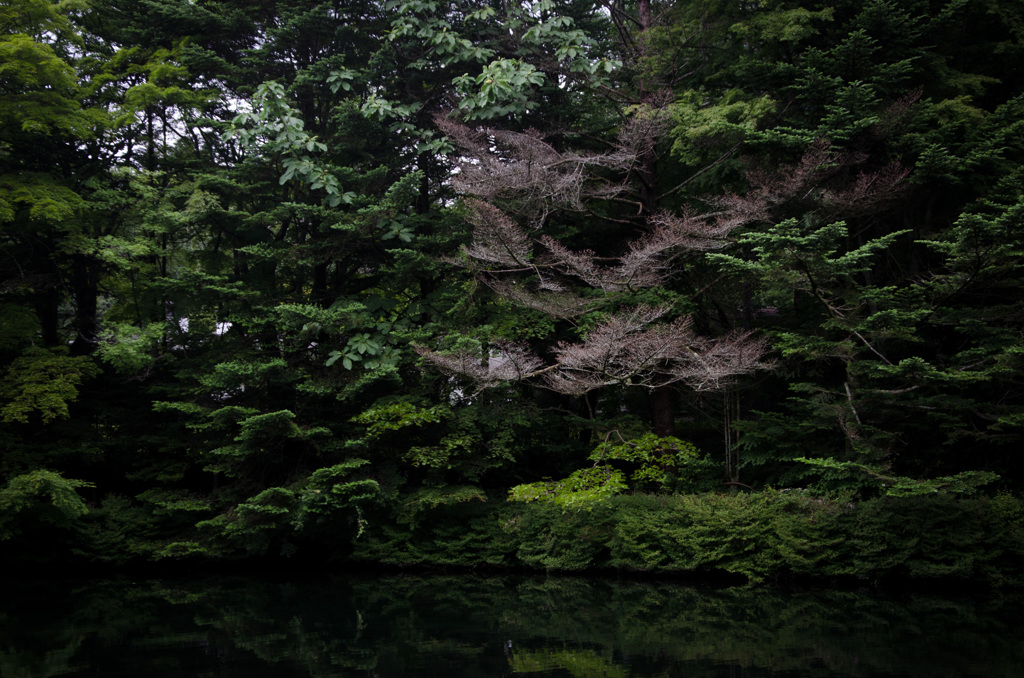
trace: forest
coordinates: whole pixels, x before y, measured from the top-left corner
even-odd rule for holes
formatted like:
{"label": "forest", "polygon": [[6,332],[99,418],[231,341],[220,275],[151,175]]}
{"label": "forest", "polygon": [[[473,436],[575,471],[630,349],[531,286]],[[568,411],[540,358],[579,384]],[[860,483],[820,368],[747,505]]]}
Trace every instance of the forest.
{"label": "forest", "polygon": [[757,581],[793,576],[954,578],[1021,585],[1024,557],[1024,123],[1024,12],[1014,0],[564,0],[1,0],[0,25],[0,560],[34,564],[297,562],[729,573]]}

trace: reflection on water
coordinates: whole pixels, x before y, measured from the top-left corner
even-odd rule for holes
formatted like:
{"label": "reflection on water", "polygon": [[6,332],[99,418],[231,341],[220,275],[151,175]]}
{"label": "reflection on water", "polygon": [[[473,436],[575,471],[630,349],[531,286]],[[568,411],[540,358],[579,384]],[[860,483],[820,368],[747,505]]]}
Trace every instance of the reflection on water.
{"label": "reflection on water", "polygon": [[0,675],[12,678],[45,678],[51,676],[200,676],[475,677],[505,676],[601,678],[767,676],[857,677],[862,676],[1020,676],[1024,660],[1024,632],[1019,596],[942,597],[930,594],[701,588],[681,584],[573,578],[459,576],[345,577],[290,583],[243,579],[133,581],[113,580],[80,585],[30,584],[11,589],[0,605]]}

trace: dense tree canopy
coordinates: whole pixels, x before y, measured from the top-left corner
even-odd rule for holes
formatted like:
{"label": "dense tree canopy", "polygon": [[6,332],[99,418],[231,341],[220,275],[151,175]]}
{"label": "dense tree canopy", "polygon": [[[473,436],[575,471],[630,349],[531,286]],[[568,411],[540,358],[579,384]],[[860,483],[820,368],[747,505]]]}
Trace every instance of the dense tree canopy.
{"label": "dense tree canopy", "polygon": [[114,562],[195,555],[344,555],[352,538],[383,515],[504,497],[577,508],[619,493],[731,492],[781,488],[830,497],[1018,491],[1024,481],[1018,450],[1024,425],[1024,238],[1024,22],[1010,0],[573,2],[137,0],[4,0],[0,8],[0,540]]}

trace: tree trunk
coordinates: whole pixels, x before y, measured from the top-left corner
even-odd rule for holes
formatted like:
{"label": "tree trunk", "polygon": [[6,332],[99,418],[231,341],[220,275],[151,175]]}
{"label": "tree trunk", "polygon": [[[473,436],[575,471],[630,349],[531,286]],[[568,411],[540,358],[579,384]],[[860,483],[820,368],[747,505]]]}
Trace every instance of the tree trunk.
{"label": "tree trunk", "polygon": [[328,273],[330,262],[320,262],[313,265],[313,276],[311,292],[311,300],[316,304],[323,305],[327,305],[330,300],[328,296]]}
{"label": "tree trunk", "polygon": [[73,297],[76,309],[76,335],[70,350],[75,355],[88,355],[95,351],[98,331],[98,291],[99,273],[97,264],[83,256],[76,256],[73,261],[71,278]]}
{"label": "tree trunk", "polygon": [[[657,142],[653,135],[648,135],[644,142],[644,150],[640,160],[641,200],[645,216],[654,215],[658,210],[658,159],[655,147]],[[655,434],[661,437],[673,436],[675,431],[674,425],[675,413],[673,390],[666,385],[654,389],[651,395],[652,422]],[[640,49],[640,60],[646,55],[646,33],[652,26],[651,5],[649,0],[640,0],[637,5],[638,19],[640,26],[640,34],[637,41]],[[646,82],[640,81],[638,85],[638,94],[641,101],[651,104],[654,93],[649,90]]]}
{"label": "tree trunk", "polygon": [[675,431],[674,426],[674,406],[673,389],[668,386],[661,386],[654,389],[651,393],[652,422],[655,434],[660,437],[673,436]]}
{"label": "tree trunk", "polygon": [[639,0],[637,6],[638,10],[638,19],[642,31],[646,32],[652,25],[651,5],[650,0]]}
{"label": "tree trunk", "polygon": [[54,283],[49,285],[36,296],[35,310],[40,322],[42,339],[44,346],[50,347],[58,345],[59,340],[58,329],[59,325],[58,314],[60,300],[58,291]]}
{"label": "tree trunk", "polygon": [[723,413],[722,420],[725,463],[724,467],[726,483],[730,483],[734,491],[739,480],[739,453],[737,448],[738,438],[738,433],[733,427],[733,422],[740,416],[740,405],[739,394],[737,389],[727,387],[723,392]]}

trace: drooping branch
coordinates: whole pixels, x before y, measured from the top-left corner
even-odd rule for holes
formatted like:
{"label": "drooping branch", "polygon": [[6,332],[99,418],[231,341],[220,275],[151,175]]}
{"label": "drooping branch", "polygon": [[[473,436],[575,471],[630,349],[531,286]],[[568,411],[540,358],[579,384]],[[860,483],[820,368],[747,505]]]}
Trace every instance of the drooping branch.
{"label": "drooping branch", "polygon": [[532,254],[532,243],[523,230],[512,219],[490,204],[477,200],[467,200],[466,204],[469,209],[468,220],[474,226],[472,243],[466,250],[466,254],[472,258],[485,262],[515,267],[527,266]]}
{"label": "drooping branch", "polygon": [[650,230],[644,235],[628,244],[627,253],[611,259],[614,263],[602,265],[593,251],[572,251],[551,237],[543,236],[539,239],[548,252],[543,259],[544,263],[568,276],[574,277],[606,293],[649,288],[665,283],[672,271],[671,265],[673,257],[679,252],[704,251],[720,248],[727,244],[727,236],[748,217],[740,218],[730,215],[707,216],[688,213],[678,215],[662,212],[647,220]]}
{"label": "drooping branch", "polygon": [[[729,195],[707,200],[716,210],[716,219],[741,225],[747,223],[772,220],[772,210],[784,204],[803,203],[807,210],[820,212],[824,218],[840,213],[846,218],[873,213],[886,206],[899,195],[901,183],[910,172],[894,162],[876,171],[859,173],[853,183],[846,181],[846,175],[851,169],[865,162],[864,154],[834,149],[827,140],[820,139],[811,144],[797,164],[768,171],[752,169],[745,175],[751,188],[742,195]],[[843,188],[832,187],[837,177],[843,181]]]}
{"label": "drooping branch", "polygon": [[763,340],[753,339],[746,333],[718,339],[701,338],[695,334],[688,318],[680,318],[670,323],[654,324],[667,310],[640,306],[625,314],[611,317],[593,330],[582,343],[560,343],[555,352],[559,367],[545,376],[548,387],[564,393],[578,394],[592,389],[595,385],[625,384],[652,388],[680,382],[696,390],[707,390],[719,388],[733,378],[763,367],[762,359],[767,347]]}
{"label": "drooping branch", "polygon": [[441,353],[421,347],[416,348],[417,353],[429,363],[445,374],[465,378],[475,383],[479,389],[493,387],[506,382],[523,380],[535,374],[543,368],[543,361],[521,345],[509,342],[495,342],[490,348],[484,351],[461,350],[453,352]]}
{"label": "drooping branch", "polygon": [[669,265],[674,252],[705,251],[720,248],[728,244],[727,238],[730,232],[739,225],[734,219],[711,217],[685,212],[679,216],[663,211],[648,219],[649,233],[629,245],[629,252],[623,256],[617,269],[630,288],[649,287],[663,283],[667,276]]}
{"label": "drooping branch", "polygon": [[892,163],[875,172],[861,172],[850,185],[839,190],[827,189],[822,193],[822,201],[829,212],[835,214],[841,214],[846,218],[871,214],[877,212],[886,207],[900,195],[901,183],[909,174],[909,170],[896,163]]}
{"label": "drooping branch", "polygon": [[[845,205],[860,201],[870,204],[889,194],[905,173],[894,167],[881,173],[863,175],[850,190],[829,192],[822,184],[839,169],[860,160],[852,154],[833,152],[827,142],[814,143],[796,166],[773,172],[749,172],[750,190],[743,195],[733,194],[706,200],[715,210],[706,214],[660,212],[646,218],[646,233],[629,243],[621,256],[600,258],[590,250],[574,251],[546,234],[538,238],[545,251],[535,263],[608,294],[653,287],[665,283],[672,271],[671,263],[678,253],[711,250],[726,245],[731,231],[751,223],[771,221],[774,208],[789,201],[806,199],[812,194],[827,204]],[[598,182],[598,188],[586,187],[590,168],[601,166],[625,171],[645,150],[657,114],[637,115],[637,121],[620,134],[622,153],[579,155],[561,154],[536,135],[476,130],[444,118],[444,127],[467,152],[455,185],[478,198],[468,201],[475,240],[465,253],[481,262],[519,268],[527,267],[532,247],[526,232],[514,219],[483,200],[499,199],[533,215],[530,220],[558,206],[580,208],[583,198],[593,198],[611,184]],[[620,192],[624,185],[616,184],[613,192]],[[527,202],[536,206],[526,210]]]}
{"label": "drooping branch", "polygon": [[461,192],[487,201],[500,200],[510,209],[529,220],[532,227],[540,226],[548,214],[555,210],[583,211],[587,201],[613,199],[629,191],[627,177],[654,138],[658,137],[669,124],[668,117],[654,110],[636,115],[625,125],[612,149],[603,153],[582,153],[556,150],[535,131],[521,133],[504,130],[471,128],[448,117],[438,116],[435,123],[460,148],[457,158],[458,172],[453,178],[453,186]]}
{"label": "drooping branch", "polygon": [[446,374],[466,378],[482,389],[513,381],[525,381],[564,394],[578,396],[605,386],[618,385],[654,388],[679,383],[699,391],[718,389],[737,377],[765,367],[763,360],[767,347],[763,340],[754,338],[748,333],[715,339],[700,337],[694,334],[690,320],[682,317],[667,323],[658,323],[668,313],[665,308],[638,306],[628,311],[610,316],[591,330],[581,342],[561,342],[553,351],[555,362],[547,366],[540,357],[518,344],[498,343],[483,356],[478,350],[445,354],[419,349],[419,355]]}
{"label": "drooping branch", "polygon": [[687,344],[690,350],[688,354],[673,362],[671,372],[674,381],[681,382],[696,391],[708,391],[719,390],[731,383],[739,376],[749,374],[769,366],[764,357],[768,350],[767,341],[761,337],[755,337],[751,332],[738,332],[727,336],[717,338],[695,337]]}
{"label": "drooping branch", "polygon": [[[526,308],[538,311],[559,319],[569,319],[577,317],[591,310],[594,305],[594,300],[557,290],[544,289],[545,281],[540,282],[541,291],[532,291],[525,285],[502,279],[485,278],[484,282],[498,295]],[[547,283],[548,288],[553,286]]]}
{"label": "drooping branch", "polygon": [[546,263],[562,273],[576,278],[595,288],[607,293],[620,290],[621,286],[607,268],[598,264],[596,255],[592,250],[573,251],[563,245],[552,237],[545,235],[540,240],[547,251],[547,256],[543,259]]}

